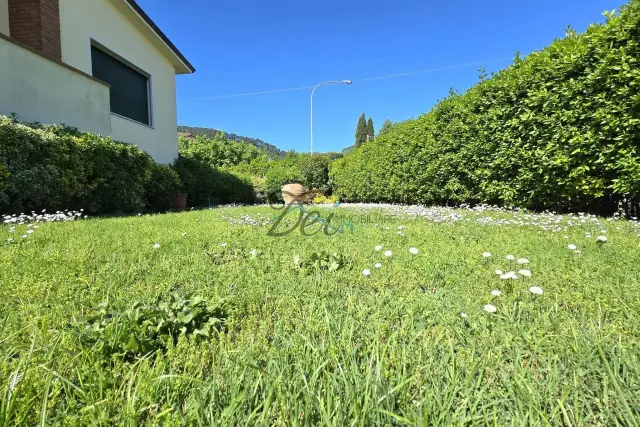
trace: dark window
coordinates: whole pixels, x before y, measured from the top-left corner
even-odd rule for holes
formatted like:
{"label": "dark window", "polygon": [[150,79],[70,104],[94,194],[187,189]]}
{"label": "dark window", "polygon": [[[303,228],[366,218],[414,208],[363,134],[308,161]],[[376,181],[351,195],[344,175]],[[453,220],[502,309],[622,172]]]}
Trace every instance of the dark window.
{"label": "dark window", "polygon": [[92,45],[91,49],[92,61],[92,70],[93,76],[111,85],[110,96],[111,112],[150,126],[149,97],[149,78],[140,72],[97,47]]}

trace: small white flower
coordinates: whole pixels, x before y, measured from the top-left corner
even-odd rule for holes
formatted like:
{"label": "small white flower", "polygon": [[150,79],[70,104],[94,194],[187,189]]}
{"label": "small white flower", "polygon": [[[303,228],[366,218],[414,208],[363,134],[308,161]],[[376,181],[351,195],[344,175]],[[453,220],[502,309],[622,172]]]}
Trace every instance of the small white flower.
{"label": "small white flower", "polygon": [[409,247],[409,252],[413,255],[417,255],[419,252],[420,251],[416,248],[415,247],[411,247],[410,249]]}
{"label": "small white flower", "polygon": [[257,249],[251,249],[250,252],[250,256],[251,254],[252,258],[256,258],[257,257],[259,253]]}
{"label": "small white flower", "polygon": [[370,270],[366,269],[364,269],[362,273],[364,277],[368,277],[371,273]]}
{"label": "small white flower", "polygon": [[158,249],[162,246],[158,243],[155,243],[153,246],[154,249]]}
{"label": "small white flower", "polygon": [[502,293],[501,291],[496,289],[497,290],[493,290],[491,293],[492,296],[497,297],[501,295]]}
{"label": "small white flower", "polygon": [[505,280],[517,280],[518,278],[518,276],[512,271],[510,271],[500,276],[500,279]]}
{"label": "small white flower", "polygon": [[491,253],[489,252],[483,252],[482,255],[484,258],[487,258],[491,257]]}
{"label": "small white flower", "polygon": [[496,271],[495,269],[495,273],[498,275],[502,275],[504,274],[502,270],[497,269]]}
{"label": "small white flower", "polygon": [[29,236],[25,234],[25,235],[20,236],[22,237],[20,238],[25,239]]}
{"label": "small white flower", "polygon": [[592,237],[591,233],[587,232],[585,235],[585,238],[590,238]]}
{"label": "small white flower", "polygon": [[518,271],[519,274],[525,277],[529,277],[531,276],[531,272],[529,270],[523,269]]}
{"label": "small white flower", "polygon": [[225,242],[221,243],[221,247],[223,247],[223,248],[227,246],[227,244],[228,243]]}
{"label": "small white flower", "polygon": [[389,257],[393,256],[392,255],[392,251],[388,250],[384,252],[384,256]]}
{"label": "small white flower", "polygon": [[607,242],[607,237],[602,235],[601,235],[599,236],[598,236],[596,240],[597,240],[598,243],[603,243]]}
{"label": "small white flower", "polygon": [[383,246],[382,245],[378,245],[375,247],[375,251],[379,251],[383,249]]}
{"label": "small white flower", "polygon": [[374,265],[376,269],[378,269],[382,267],[382,264],[378,262],[379,263],[377,263]]}
{"label": "small white flower", "polygon": [[581,255],[581,251],[580,250],[576,250],[574,253],[579,255],[580,253]]}
{"label": "small white flower", "polygon": [[570,244],[567,246],[569,250],[574,251],[578,248],[577,247],[575,244]]}
{"label": "small white flower", "polygon": [[461,317],[466,319],[467,317],[468,319],[468,315],[466,313],[462,312],[460,314]]}
{"label": "small white flower", "polygon": [[516,261],[516,262],[521,265],[528,264],[529,262],[529,260],[525,258],[521,258]]}
{"label": "small white flower", "polygon": [[27,234],[31,234],[35,231],[30,229],[28,231],[27,229]]}
{"label": "small white flower", "polygon": [[387,225],[387,227],[385,227],[385,230],[389,230],[390,229]]}
{"label": "small white flower", "polygon": [[496,307],[490,304],[486,304],[484,307],[484,310],[489,313],[495,313],[497,311]]}
{"label": "small white flower", "polygon": [[404,236],[404,233],[402,231],[398,231],[398,235],[400,236]]}
{"label": "small white flower", "polygon": [[41,228],[37,225],[34,225],[33,227],[34,229],[38,229]]}
{"label": "small white flower", "polygon": [[506,256],[506,259],[510,261],[511,261],[515,259],[515,256],[510,254]]}
{"label": "small white flower", "polygon": [[529,290],[532,294],[537,295],[542,295],[543,293],[543,289],[539,287],[530,287]]}
{"label": "small white flower", "polygon": [[398,229],[399,230],[401,231],[404,230],[404,226],[399,226]]}

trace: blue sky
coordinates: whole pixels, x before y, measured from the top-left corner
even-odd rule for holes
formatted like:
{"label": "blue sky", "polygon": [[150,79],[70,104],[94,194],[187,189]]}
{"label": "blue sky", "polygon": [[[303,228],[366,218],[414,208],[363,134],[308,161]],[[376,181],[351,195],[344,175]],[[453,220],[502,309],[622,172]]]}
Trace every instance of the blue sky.
{"label": "blue sky", "polygon": [[[137,0],[141,6],[195,66],[196,74],[177,77],[178,124],[216,128],[241,135],[259,138],[283,150],[309,151],[309,89],[264,95],[217,99],[204,98],[308,86],[327,80],[352,79],[353,85],[326,86],[317,90],[314,101],[314,151],[338,151],[353,144],[358,115],[362,112],[373,118],[377,131],[387,117],[394,121],[406,120],[426,112],[452,88],[463,90],[477,82],[479,65],[380,80],[360,81],[367,78],[397,74],[502,58],[512,58],[516,50],[526,54],[541,48],[563,35],[568,24],[581,33],[590,23],[603,21],[602,11],[618,8],[625,0],[538,0],[534,1],[502,0],[487,1],[455,0],[444,1],[424,0],[369,1],[359,0],[180,0]],[[511,62],[503,59],[485,64],[489,72],[505,67]]]}

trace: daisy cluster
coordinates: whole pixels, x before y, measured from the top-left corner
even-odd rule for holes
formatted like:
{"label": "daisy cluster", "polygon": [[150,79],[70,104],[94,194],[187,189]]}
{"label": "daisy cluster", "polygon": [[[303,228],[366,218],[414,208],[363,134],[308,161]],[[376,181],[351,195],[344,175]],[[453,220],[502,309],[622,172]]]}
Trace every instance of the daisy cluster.
{"label": "daisy cluster", "polygon": [[[509,253],[505,258],[509,266],[509,271],[504,271],[500,269],[495,270],[495,274],[499,277],[500,280],[509,283],[513,283],[513,281],[524,280],[527,284],[527,279],[531,278],[532,274],[530,270],[524,267],[530,263],[529,259],[522,257],[517,257]],[[542,295],[544,292],[542,288],[538,286],[530,286],[528,290],[535,297]],[[497,306],[491,303],[484,305],[483,309],[488,313],[497,313]],[[495,299],[502,296],[502,291],[499,289],[492,289],[491,294],[492,298]],[[486,260],[489,260],[493,255],[489,252],[484,252],[480,255]],[[465,319],[469,317],[463,311],[460,316]]]}
{"label": "daisy cluster", "polygon": [[518,208],[506,208],[488,205],[477,205],[473,207],[462,205],[456,208],[436,206],[381,204],[357,203],[342,203],[340,207],[354,210],[361,213],[365,213],[375,210],[382,210],[398,217],[408,217],[412,219],[421,219],[436,223],[449,223],[464,222],[490,226],[527,227],[534,228],[553,233],[562,233],[578,227],[594,230],[594,234],[605,234],[607,225],[629,222],[633,227],[636,235],[640,238],[640,224],[635,217],[628,221],[617,215],[607,219],[584,213],[568,214],[559,214],[547,211],[539,213],[526,212]]}
{"label": "daisy cluster", "polygon": [[26,240],[39,229],[41,223],[58,222],[75,221],[87,217],[82,209],[79,211],[58,211],[54,213],[47,213],[45,209],[39,214],[35,212],[28,214],[21,213],[20,215],[15,214],[11,215],[2,215],[2,223],[8,226],[9,236],[6,241],[10,244],[22,240]]}

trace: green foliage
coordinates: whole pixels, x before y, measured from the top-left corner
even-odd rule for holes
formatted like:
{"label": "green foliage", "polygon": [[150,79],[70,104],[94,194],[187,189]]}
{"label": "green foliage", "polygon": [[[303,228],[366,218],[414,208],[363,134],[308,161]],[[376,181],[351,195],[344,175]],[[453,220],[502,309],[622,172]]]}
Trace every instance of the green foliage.
{"label": "green foliage", "polygon": [[375,132],[373,120],[370,116],[367,122],[367,134],[368,140],[372,140],[375,136]]}
{"label": "green foliage", "polygon": [[359,147],[364,144],[367,140],[367,136],[368,132],[366,119],[365,117],[365,113],[362,113],[359,118],[356,129],[355,138],[355,147]]}
{"label": "green foliage", "polygon": [[[176,194],[161,194],[162,190],[150,177],[160,178],[159,166],[144,152],[132,145],[121,143],[93,134],[80,132],[76,129],[62,126],[49,126],[18,124],[14,118],[0,116],[0,212],[24,212],[43,210],[82,209],[91,213],[130,212],[158,203],[164,198],[171,198]],[[173,192],[176,185],[169,185],[172,178],[161,180],[167,191]],[[154,200],[147,200],[146,196],[151,196]]]}
{"label": "green foliage", "polygon": [[211,339],[214,333],[223,330],[228,314],[225,302],[221,300],[208,301],[200,296],[196,296],[184,298],[174,291],[165,298],[159,297],[152,304],[144,304],[138,301],[133,303],[132,307],[124,311],[113,310],[107,302],[101,303],[94,312],[77,320],[82,342],[107,359],[120,359],[131,361],[136,357],[144,356],[166,350],[168,345],[175,345],[181,335],[187,337],[192,336],[198,339]]}
{"label": "green foliage", "polygon": [[282,158],[286,153],[273,145],[256,138],[246,137],[209,128],[182,126],[178,126],[178,131],[180,134],[194,136],[203,136],[210,139],[215,139],[222,136],[228,140],[254,146],[262,150],[272,158]]}
{"label": "green foliage", "polygon": [[389,119],[387,118],[384,122],[382,126],[379,131],[378,136],[384,135],[385,134],[390,131],[393,126],[393,122]]}
{"label": "green foliage", "polygon": [[181,154],[174,164],[174,169],[178,174],[182,183],[182,189],[187,195],[188,205],[202,207],[213,205],[235,203],[253,203],[255,199],[254,189],[249,178],[245,176],[235,175],[196,158],[186,157]]}
{"label": "green foliage", "polygon": [[170,165],[152,164],[149,180],[146,186],[146,200],[149,208],[156,211],[164,211],[172,209],[174,206],[176,197],[181,191],[182,183],[178,174]]}
{"label": "green foliage", "polygon": [[351,266],[352,260],[340,253],[331,253],[324,251],[317,252],[313,252],[307,257],[303,259],[299,256],[295,255],[293,262],[294,268],[302,270],[307,274],[311,274],[317,272],[334,272]]}
{"label": "green foliage", "polygon": [[284,159],[272,161],[266,174],[265,193],[268,200],[273,201],[281,201],[281,187],[286,184],[293,183],[300,183],[305,186],[308,190],[320,190],[329,193],[331,192],[332,184],[329,175],[329,164],[332,162],[330,156],[325,154],[316,154],[312,156],[308,154],[297,154],[289,153]]}
{"label": "green foliage", "polygon": [[611,213],[619,202],[638,203],[640,190],[640,1],[634,0],[617,15],[608,14],[606,25],[592,25],[582,36],[572,33],[543,50],[522,59],[518,57],[510,67],[483,81],[463,94],[453,93],[424,116],[396,125],[376,139],[376,144],[366,144],[333,164],[331,173],[337,193],[343,200],[440,204],[447,203],[484,202],[538,209],[581,210]]}
{"label": "green foliage", "polygon": [[199,136],[194,139],[182,137],[179,138],[179,151],[182,156],[199,160],[207,163],[214,167],[231,166],[237,165],[241,163],[248,163],[256,159],[266,162],[268,158],[266,154],[254,146],[247,144],[230,140],[226,138],[224,132],[217,132],[214,138],[210,138]]}

